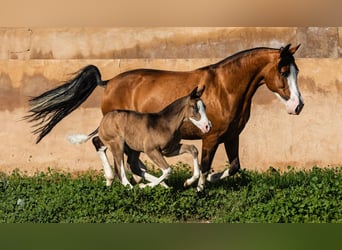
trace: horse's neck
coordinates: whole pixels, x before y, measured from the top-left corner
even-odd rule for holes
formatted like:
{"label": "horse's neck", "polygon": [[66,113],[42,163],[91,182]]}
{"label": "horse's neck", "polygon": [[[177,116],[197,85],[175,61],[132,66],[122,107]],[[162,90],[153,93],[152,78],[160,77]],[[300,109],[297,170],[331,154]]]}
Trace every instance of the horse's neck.
{"label": "horse's neck", "polygon": [[222,87],[226,89],[229,94],[235,95],[240,98],[243,98],[245,102],[250,102],[257,89],[263,84],[265,70],[270,64],[274,60],[274,56],[276,56],[276,50],[259,50],[253,51],[249,54],[229,60],[223,63],[218,69],[221,70],[221,74],[225,74],[226,78],[222,80]]}
{"label": "horse's neck", "polygon": [[223,105],[229,109],[229,119],[234,120],[240,124],[244,124],[249,119],[252,99],[259,86],[263,85],[265,70],[274,58],[276,55],[275,51],[264,50],[260,51],[254,51],[250,54],[232,58],[232,60],[223,61],[222,65],[218,65],[216,72],[220,76],[218,84],[222,90],[227,96],[226,100],[230,104],[224,103]]}

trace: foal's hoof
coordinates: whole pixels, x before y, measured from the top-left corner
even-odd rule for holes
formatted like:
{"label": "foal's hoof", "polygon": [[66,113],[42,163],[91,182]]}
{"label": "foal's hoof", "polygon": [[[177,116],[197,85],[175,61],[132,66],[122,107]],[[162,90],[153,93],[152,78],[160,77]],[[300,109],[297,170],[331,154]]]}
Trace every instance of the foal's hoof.
{"label": "foal's hoof", "polygon": [[140,182],[144,179],[143,178],[137,175],[132,175],[131,182],[131,183],[136,184],[142,183]]}
{"label": "foal's hoof", "polygon": [[[146,186],[152,187],[152,188],[156,186],[155,184],[151,183],[148,184],[140,183],[139,186],[141,189],[148,187]],[[162,183],[158,184],[165,188],[169,188],[169,186],[164,182],[160,182]]]}
{"label": "foal's hoof", "polygon": [[111,186],[113,182],[113,179],[106,179],[106,186]]}
{"label": "foal's hoof", "polygon": [[189,184],[188,180],[186,180],[183,185],[185,187],[183,188],[187,188],[192,184]]}
{"label": "foal's hoof", "polygon": [[169,188],[169,187],[165,182],[161,182],[160,185],[165,188]]}
{"label": "foal's hoof", "polygon": [[147,187],[147,185],[143,183],[140,183],[139,186],[139,188],[143,189]]}
{"label": "foal's hoof", "polygon": [[196,189],[197,192],[202,192],[204,190],[204,186],[202,185],[198,185]]}

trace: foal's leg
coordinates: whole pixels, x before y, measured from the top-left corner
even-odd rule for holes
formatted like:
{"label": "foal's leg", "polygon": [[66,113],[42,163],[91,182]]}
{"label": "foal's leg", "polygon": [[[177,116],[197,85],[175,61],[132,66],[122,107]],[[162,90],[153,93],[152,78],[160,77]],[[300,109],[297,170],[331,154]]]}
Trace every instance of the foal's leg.
{"label": "foal's leg", "polygon": [[204,188],[206,179],[209,173],[212,163],[213,159],[218,147],[217,138],[213,136],[210,140],[210,138],[203,139],[202,144],[202,150],[201,165],[201,169],[200,176],[197,188],[198,191],[202,191]]}
{"label": "foal's leg", "polygon": [[124,151],[127,156],[127,164],[133,175],[133,178],[136,184],[140,183],[143,178],[142,176],[145,168],[145,166],[143,165],[144,169],[140,167],[138,162],[139,160],[140,152],[131,149],[126,145],[125,144]]}
{"label": "foal's leg", "polygon": [[[171,174],[171,169],[159,150],[155,149],[149,152],[145,152],[152,161],[162,170],[162,174],[157,180],[152,182],[148,184],[147,185],[153,187],[160,184],[163,180],[168,178]],[[141,184],[141,187],[144,187],[145,185]]]}
{"label": "foal's leg", "polygon": [[115,176],[112,167],[111,167],[106,154],[107,147],[104,145],[98,136],[97,136],[92,139],[92,141],[94,146],[101,160],[104,171],[104,175],[106,180],[106,185],[109,186],[111,185]]}
{"label": "foal's leg", "polygon": [[184,143],[181,147],[180,154],[185,153],[187,153],[186,152],[191,154],[193,158],[193,174],[191,178],[187,179],[184,183],[184,187],[187,187],[191,185],[197,180],[199,179],[200,173],[200,169],[198,159],[198,152],[197,148],[193,145],[184,145]]}
{"label": "foal's leg", "polygon": [[118,136],[116,137],[115,137],[108,143],[114,158],[114,163],[117,168],[118,175],[120,182],[125,186],[130,186],[128,187],[133,188],[132,186],[128,180],[125,172],[124,161],[124,141]]}
{"label": "foal's leg", "polygon": [[199,178],[200,172],[199,164],[198,159],[198,152],[197,148],[193,145],[183,144],[179,144],[177,148],[174,152],[170,153],[165,156],[170,157],[180,155],[184,153],[188,153],[192,155],[193,159],[193,174],[191,178],[187,179],[184,183],[184,187],[187,187],[191,185]]}
{"label": "foal's leg", "polygon": [[[140,152],[135,151],[126,146],[125,151],[128,157],[127,162],[133,174],[134,182],[138,183],[143,179],[147,180],[149,182],[157,182],[159,177],[155,177],[154,175],[148,173],[147,170],[146,166],[143,164],[139,158],[140,154]],[[167,184],[163,181],[159,184],[166,188],[168,188]]]}

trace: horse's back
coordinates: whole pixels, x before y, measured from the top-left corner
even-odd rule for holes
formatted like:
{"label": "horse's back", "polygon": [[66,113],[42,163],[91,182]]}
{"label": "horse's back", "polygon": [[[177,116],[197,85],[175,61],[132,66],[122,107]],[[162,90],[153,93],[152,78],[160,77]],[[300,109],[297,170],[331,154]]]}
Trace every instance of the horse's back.
{"label": "horse's back", "polygon": [[186,95],[201,81],[202,75],[201,71],[187,71],[183,72],[146,69],[138,69],[121,73],[109,81],[105,89],[102,104],[102,112],[104,114],[114,109],[122,109],[133,110],[141,112],[158,112],[176,99]]}

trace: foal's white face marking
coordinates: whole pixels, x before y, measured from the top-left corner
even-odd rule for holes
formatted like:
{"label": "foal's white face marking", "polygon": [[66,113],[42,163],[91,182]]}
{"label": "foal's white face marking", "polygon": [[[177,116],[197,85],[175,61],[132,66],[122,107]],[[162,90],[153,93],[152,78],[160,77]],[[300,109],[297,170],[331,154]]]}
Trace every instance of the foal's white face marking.
{"label": "foal's white face marking", "polygon": [[285,104],[288,114],[298,114],[297,107],[304,104],[302,97],[298,88],[297,81],[297,77],[298,73],[297,70],[293,64],[291,64],[290,67],[290,73],[287,77],[287,82],[289,87],[290,93],[290,97],[287,101],[283,98],[277,93],[275,93],[278,98]]}
{"label": "foal's white face marking", "polygon": [[200,100],[198,100],[196,104],[197,105],[198,111],[200,115],[200,120],[198,120],[198,121],[190,117],[189,119],[194,125],[200,129],[202,133],[207,133],[209,132],[212,125],[208,118],[206,114],[204,105],[202,101]]}

